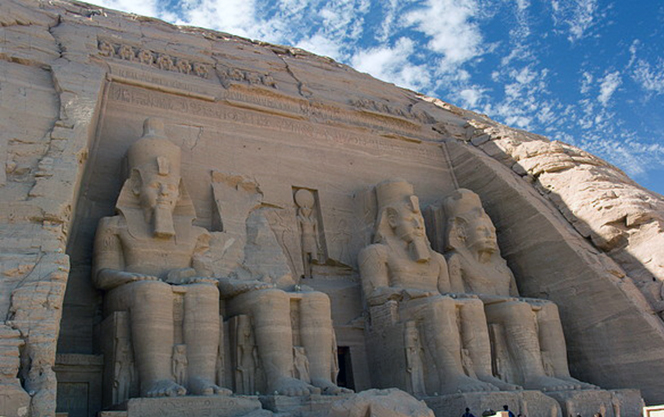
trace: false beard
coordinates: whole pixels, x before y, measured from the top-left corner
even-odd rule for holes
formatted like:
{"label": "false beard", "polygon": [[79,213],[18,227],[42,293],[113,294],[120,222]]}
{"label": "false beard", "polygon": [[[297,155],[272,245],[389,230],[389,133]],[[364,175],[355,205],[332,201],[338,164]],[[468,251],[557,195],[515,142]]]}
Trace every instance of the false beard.
{"label": "false beard", "polygon": [[169,238],[174,236],[175,234],[173,218],[173,212],[169,207],[165,207],[158,205],[154,210],[153,218],[154,234],[155,237],[164,238]]}
{"label": "false beard", "polygon": [[431,257],[430,249],[429,246],[424,238],[415,238],[409,243],[408,248],[411,259],[419,263],[423,263],[429,261]]}

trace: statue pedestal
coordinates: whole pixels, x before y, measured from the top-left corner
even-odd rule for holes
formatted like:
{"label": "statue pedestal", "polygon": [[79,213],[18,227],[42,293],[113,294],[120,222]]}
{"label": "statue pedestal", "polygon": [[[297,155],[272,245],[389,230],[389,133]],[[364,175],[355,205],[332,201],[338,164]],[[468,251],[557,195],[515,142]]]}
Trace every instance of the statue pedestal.
{"label": "statue pedestal", "polygon": [[463,414],[466,407],[470,408],[472,413],[477,416],[481,416],[483,411],[489,409],[496,411],[502,410],[502,405],[508,405],[511,411],[516,415],[520,413],[527,416],[552,417],[563,417],[561,408],[557,401],[538,391],[498,391],[496,392],[462,393],[420,398],[434,411],[436,417],[457,417]]}
{"label": "statue pedestal", "polygon": [[582,390],[568,391],[548,392],[545,394],[559,402],[564,416],[575,416],[579,414],[583,416],[591,416],[599,412],[604,417],[617,417],[636,416],[641,414],[644,405],[639,390],[627,389],[622,390]]}
{"label": "statue pedestal", "polygon": [[346,395],[335,396],[319,395],[314,395],[298,397],[293,397],[278,395],[263,396],[259,397],[264,409],[269,410],[275,413],[284,414],[289,416],[306,417],[317,417],[326,415],[330,409],[332,404],[338,401],[346,399],[357,394],[350,394]]}
{"label": "statue pedestal", "polygon": [[243,396],[184,396],[182,397],[142,398],[129,399],[127,406],[127,417],[241,417],[261,409],[261,404],[257,397]]}

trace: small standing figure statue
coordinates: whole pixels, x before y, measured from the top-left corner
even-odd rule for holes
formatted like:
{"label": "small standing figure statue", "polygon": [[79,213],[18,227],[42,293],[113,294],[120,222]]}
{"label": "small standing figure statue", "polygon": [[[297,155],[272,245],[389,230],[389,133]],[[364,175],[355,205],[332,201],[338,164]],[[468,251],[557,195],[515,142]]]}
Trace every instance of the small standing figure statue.
{"label": "small standing figure statue", "polygon": [[113,404],[119,404],[129,399],[130,389],[134,376],[134,368],[133,357],[131,347],[127,341],[123,340],[117,344],[116,352],[116,361],[113,385]]}
{"label": "small standing figure statue", "polygon": [[257,364],[257,354],[256,347],[252,331],[250,317],[246,315],[237,316],[236,329],[236,338],[237,342],[236,351],[236,391],[246,395],[252,395],[255,391],[255,376]]}
{"label": "small standing figure statue", "polygon": [[306,355],[305,348],[301,346],[293,346],[294,364],[294,377],[300,380],[310,383],[309,364],[308,359]]}
{"label": "small standing figure statue", "polygon": [[295,195],[295,201],[298,207],[297,217],[301,232],[301,242],[304,272],[304,278],[312,278],[312,264],[318,262],[318,254],[319,250],[317,221],[313,211],[315,203],[315,199],[313,193],[306,189],[299,189]]}
{"label": "small standing figure statue", "polygon": [[187,356],[186,345],[182,344],[174,345],[173,351],[172,368],[172,372],[176,382],[181,385],[185,384],[187,380],[187,369],[188,361]]}
{"label": "small standing figure statue", "polygon": [[421,353],[422,347],[421,347],[419,331],[414,321],[405,322],[404,337],[406,352],[407,371],[409,376],[409,380],[408,383],[411,393],[416,396],[422,396],[426,395],[426,392],[423,375],[423,367]]}

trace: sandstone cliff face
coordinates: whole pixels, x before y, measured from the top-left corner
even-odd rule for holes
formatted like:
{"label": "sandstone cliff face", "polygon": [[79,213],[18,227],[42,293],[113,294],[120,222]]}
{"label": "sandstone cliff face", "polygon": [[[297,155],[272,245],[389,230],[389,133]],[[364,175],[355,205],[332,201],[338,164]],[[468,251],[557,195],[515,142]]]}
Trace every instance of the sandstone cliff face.
{"label": "sandstone cliff face", "polygon": [[[662,286],[664,279],[664,199],[636,185],[615,167],[574,147],[506,127],[477,114],[386,84],[332,61],[294,48],[271,45],[195,28],[179,28],[156,20],[119,13],[80,3],[4,0],[0,5],[0,225],[2,270],[0,276],[0,415],[54,415],[56,404],[55,360],[59,336],[62,353],[98,354],[94,339],[95,316],[100,299],[89,283],[90,245],[98,217],[111,214],[121,179],[116,178],[124,143],[136,137],[134,120],[122,113],[123,106],[145,112],[134,116],[163,115],[172,119],[184,147],[213,168],[214,158],[225,163],[222,172],[246,170],[262,184],[265,206],[275,212],[266,216],[281,246],[297,241],[279,209],[293,206],[276,191],[292,191],[277,179],[325,171],[328,187],[320,190],[336,202],[335,210],[324,210],[321,219],[329,228],[327,254],[335,263],[355,267],[357,253],[370,239],[353,228],[344,215],[367,216],[350,196],[357,190],[396,174],[415,184],[424,204],[431,203],[458,185],[480,193],[498,229],[501,248],[517,277],[521,294],[556,300],[564,323],[572,371],[584,379],[608,388],[639,387],[649,402],[663,402],[664,383],[657,377],[664,372],[664,325],[656,313],[663,311]],[[302,144],[286,163],[268,163],[264,170],[251,168],[248,145],[254,155],[265,152],[248,138],[273,128],[275,152],[297,140]],[[208,171],[198,177],[193,191],[202,224],[214,226],[212,203],[206,206],[210,184]],[[227,147],[204,155],[213,119],[237,128],[220,134]],[[338,152],[329,163],[318,154],[319,142]],[[302,273],[297,257],[286,253],[293,277]],[[117,134],[119,145],[105,147],[109,132]],[[302,174],[300,160],[320,162]],[[270,179],[269,170],[279,171],[280,178]]]}

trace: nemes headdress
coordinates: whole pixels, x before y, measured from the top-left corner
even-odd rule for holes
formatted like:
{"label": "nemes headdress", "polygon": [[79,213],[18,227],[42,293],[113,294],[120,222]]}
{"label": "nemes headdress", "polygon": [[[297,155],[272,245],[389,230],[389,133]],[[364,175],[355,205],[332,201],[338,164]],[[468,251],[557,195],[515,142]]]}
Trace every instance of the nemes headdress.
{"label": "nemes headdress", "polygon": [[127,153],[127,164],[129,170],[137,169],[142,172],[152,172],[161,175],[171,175],[180,176],[181,164],[181,151],[179,147],[171,142],[166,136],[164,132],[164,125],[163,120],[156,118],[149,118],[144,121],[142,137],[131,146]]}
{"label": "nemes headdress", "polygon": [[[165,134],[163,120],[159,118],[147,118],[143,124],[143,135],[129,149],[126,156],[127,168],[127,178],[120,193],[116,206],[119,211],[128,208],[139,208],[140,202],[134,192],[147,175],[152,174],[163,176],[174,176],[181,179],[181,149],[167,138]],[[180,198],[175,208],[174,215],[195,218],[195,211],[191,200],[180,179]]]}
{"label": "nemes headdress", "polygon": [[444,200],[443,205],[446,216],[449,219],[460,217],[476,216],[484,213],[481,201],[477,194],[467,189],[457,189]]}
{"label": "nemes headdress", "polygon": [[377,208],[377,221],[374,242],[382,242],[388,233],[393,233],[387,218],[388,216],[388,209],[397,209],[401,207],[407,207],[411,210],[416,211],[420,210],[418,197],[414,195],[413,185],[402,179],[397,178],[383,181],[376,186]]}

